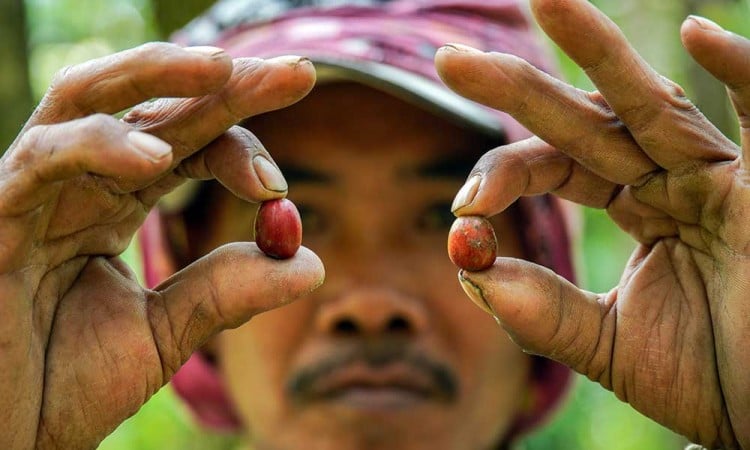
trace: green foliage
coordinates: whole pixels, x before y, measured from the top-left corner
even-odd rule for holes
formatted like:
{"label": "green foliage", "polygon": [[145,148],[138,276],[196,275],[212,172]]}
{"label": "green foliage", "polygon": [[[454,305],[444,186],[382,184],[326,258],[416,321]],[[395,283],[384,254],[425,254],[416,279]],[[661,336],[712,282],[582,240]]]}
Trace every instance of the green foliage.
{"label": "green foliage", "polygon": [[98,450],[168,450],[172,449],[189,450],[232,450],[240,448],[240,439],[236,436],[210,433],[200,429],[195,424],[187,409],[179,403],[170,387],[165,387],[156,394],[138,413],[119,427],[116,431],[101,443]]}
{"label": "green foliage", "polygon": [[53,76],[60,68],[110,54],[153,39],[158,35],[153,24],[151,2],[147,0],[121,0],[104,2],[96,0],[26,0],[28,18],[30,66],[32,90],[36,100],[40,99],[48,87]]}

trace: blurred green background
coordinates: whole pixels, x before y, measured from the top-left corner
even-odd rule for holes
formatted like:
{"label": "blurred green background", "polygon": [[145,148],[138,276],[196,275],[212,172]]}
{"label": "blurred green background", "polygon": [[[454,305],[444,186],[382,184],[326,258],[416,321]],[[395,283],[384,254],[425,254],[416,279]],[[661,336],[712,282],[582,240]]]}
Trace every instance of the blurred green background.
{"label": "blurred green background", "polygon": [[[101,56],[151,40],[162,40],[209,4],[210,0],[0,0],[0,38],[4,43],[0,50],[3,63],[0,73],[0,101],[4,114],[0,116],[0,149],[8,146],[48,86],[53,75],[61,67]],[[596,4],[619,24],[634,45],[651,64],[664,75],[680,83],[703,112],[729,136],[737,138],[737,128],[722,86],[691,61],[679,42],[679,27],[687,14],[699,14],[710,18],[731,31],[750,37],[750,0],[595,0]],[[620,402],[609,392],[579,376],[566,403],[546,427],[519,444],[520,449],[625,449],[663,450],[684,448],[685,441],[642,417]],[[100,445],[100,450],[141,449],[234,449],[239,445],[234,437],[208,433],[194,426],[187,411],[177,401],[169,388],[164,388],[137,414]],[[616,230],[601,211],[585,210],[583,216],[578,257],[581,285],[592,291],[605,291],[614,286],[634,244],[631,240]],[[590,82],[564,55],[559,54],[563,76],[577,87],[592,90]],[[137,256],[132,246],[125,257],[137,266]]]}

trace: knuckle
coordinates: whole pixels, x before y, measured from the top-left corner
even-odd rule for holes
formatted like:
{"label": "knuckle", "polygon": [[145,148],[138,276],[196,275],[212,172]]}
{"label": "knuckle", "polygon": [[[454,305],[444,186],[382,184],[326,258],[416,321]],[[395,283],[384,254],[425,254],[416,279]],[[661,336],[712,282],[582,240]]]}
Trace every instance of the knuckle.
{"label": "knuckle", "polygon": [[161,293],[151,290],[149,302],[151,310],[151,316],[150,320],[153,334],[155,347],[162,369],[163,374],[165,379],[170,378],[187,358],[189,353],[183,350],[180,343],[182,333],[174,322],[164,297]]}
{"label": "knuckle", "polygon": [[664,76],[660,76],[661,82],[665,92],[669,97],[676,98],[685,98],[686,94],[682,86],[670,79]]}
{"label": "knuckle", "polygon": [[471,174],[480,173],[488,174],[496,170],[505,169],[517,169],[518,156],[511,152],[502,151],[501,149],[493,149],[481,156],[470,172]]}
{"label": "knuckle", "polygon": [[90,109],[81,104],[81,98],[86,91],[91,88],[90,74],[97,74],[99,70],[92,70],[92,66],[99,64],[94,60],[79,64],[66,66],[58,70],[53,77],[52,81],[43,101],[44,105],[53,109],[72,109],[82,116],[91,113]]}
{"label": "knuckle", "polygon": [[597,122],[604,124],[620,124],[621,121],[612,108],[600,92],[596,91],[586,94],[590,103],[594,106],[593,110],[594,118]]}
{"label": "knuckle", "polygon": [[101,146],[115,134],[120,134],[116,132],[123,126],[118,120],[106,114],[98,113],[86,117],[78,121],[76,125],[76,134],[91,145]]}
{"label": "knuckle", "polygon": [[57,92],[66,90],[74,81],[77,77],[76,72],[77,74],[76,65],[68,65],[58,70],[53,76],[52,81],[50,87],[50,92]]}
{"label": "knuckle", "polygon": [[119,126],[119,121],[112,116],[102,113],[97,113],[86,117],[81,122],[82,131],[93,133],[97,133],[103,130],[110,129]]}
{"label": "knuckle", "polygon": [[270,158],[270,156],[258,138],[249,130],[240,126],[233,126],[223,134],[220,138],[221,139],[228,143],[233,141],[241,144],[241,147],[254,154],[257,153],[262,153]]}
{"label": "knuckle", "polygon": [[236,125],[229,128],[226,133],[232,137],[238,138],[255,146],[259,146],[260,141],[255,134],[248,129],[242,126]]}
{"label": "knuckle", "polygon": [[49,147],[46,142],[48,134],[49,125],[35,125],[24,132],[20,139],[12,154],[12,159],[17,166],[26,167],[34,163],[41,148]]}
{"label": "knuckle", "polygon": [[[508,83],[513,82],[510,80],[521,80],[514,83],[527,83],[531,85],[538,85],[542,82],[541,73],[531,64],[527,61],[515,55],[502,54],[497,57],[498,61],[502,61],[503,65],[498,68],[498,73],[507,72],[509,76],[504,77],[503,82]],[[531,95],[513,95],[507,97],[508,107],[516,114],[525,115],[532,106],[533,99]]]}

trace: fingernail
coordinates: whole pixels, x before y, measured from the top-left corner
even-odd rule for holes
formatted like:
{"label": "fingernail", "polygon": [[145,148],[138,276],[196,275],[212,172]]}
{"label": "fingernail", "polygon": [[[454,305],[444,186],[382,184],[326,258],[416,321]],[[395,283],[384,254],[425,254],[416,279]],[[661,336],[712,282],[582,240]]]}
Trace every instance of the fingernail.
{"label": "fingernail", "polygon": [[131,144],[131,145],[151,159],[157,161],[162,159],[171,153],[172,149],[171,145],[160,139],[150,134],[139,131],[131,131],[127,134],[127,138]]}
{"label": "fingernail", "polygon": [[310,61],[310,59],[306,57],[302,57],[294,55],[285,55],[270,59],[270,61],[290,65],[288,66],[294,67]]}
{"label": "fingernail", "polygon": [[193,53],[199,54],[207,57],[214,58],[223,56],[226,54],[225,50],[217,47],[211,46],[194,46],[190,47],[185,47],[184,50]]}
{"label": "fingernail", "polygon": [[481,288],[471,280],[465,276],[465,272],[462,270],[457,274],[462,288],[469,298],[480,308],[498,320],[488,303],[484,298]]}
{"label": "fingernail", "polygon": [[478,174],[471,177],[461,188],[454,199],[450,211],[455,212],[471,203],[477,195],[482,178],[481,175]]}
{"label": "fingernail", "polygon": [[276,192],[284,192],[288,190],[288,185],[285,179],[277,167],[263,155],[256,155],[253,159],[253,167],[259,179],[265,188],[268,190]]}
{"label": "fingernail", "polygon": [[692,20],[702,28],[707,30],[720,31],[725,31],[724,29],[714,22],[706,18],[699,16],[693,15],[689,15],[688,18]]}
{"label": "fingernail", "polygon": [[471,47],[467,45],[456,43],[447,43],[441,47],[441,49],[450,50],[460,52],[469,53],[473,53],[478,54],[483,52],[475,48]]}

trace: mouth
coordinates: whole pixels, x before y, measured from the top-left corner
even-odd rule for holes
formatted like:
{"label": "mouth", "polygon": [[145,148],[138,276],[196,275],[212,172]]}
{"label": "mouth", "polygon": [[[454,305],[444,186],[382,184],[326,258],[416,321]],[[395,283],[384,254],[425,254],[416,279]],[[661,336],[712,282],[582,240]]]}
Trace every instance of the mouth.
{"label": "mouth", "polygon": [[395,363],[380,367],[374,368],[362,363],[356,363],[338,369],[316,380],[309,388],[307,400],[313,401],[330,402],[346,406],[352,409],[382,411],[403,409],[412,407],[424,402],[437,400],[442,396],[439,389],[431,379],[422,372],[414,369],[404,364]]}
{"label": "mouth", "polygon": [[380,340],[374,341],[353,342],[327,350],[312,362],[301,366],[291,372],[285,388],[289,396],[299,407],[314,403],[340,406],[366,413],[391,412],[428,404],[453,403],[458,398],[459,386],[457,376],[450,366],[416,348],[412,345],[399,340]]}

